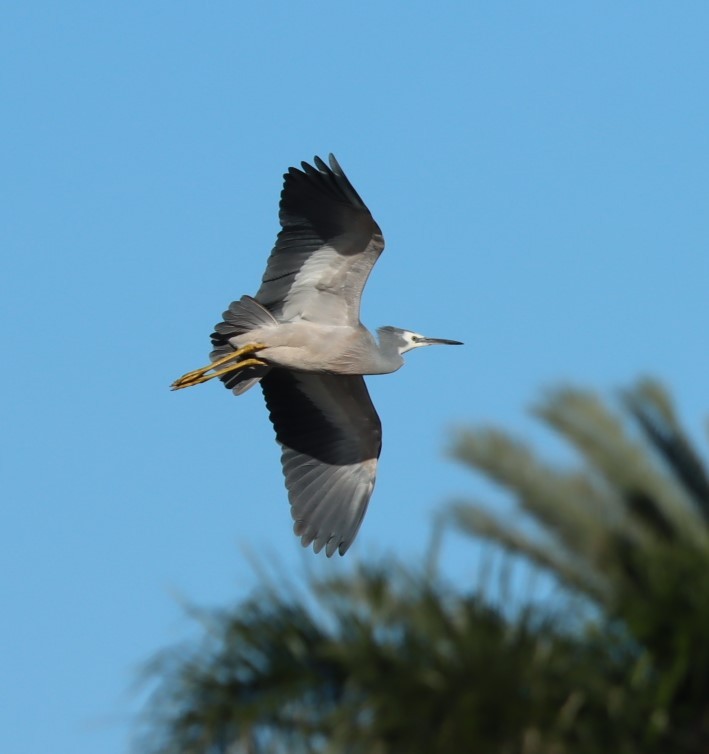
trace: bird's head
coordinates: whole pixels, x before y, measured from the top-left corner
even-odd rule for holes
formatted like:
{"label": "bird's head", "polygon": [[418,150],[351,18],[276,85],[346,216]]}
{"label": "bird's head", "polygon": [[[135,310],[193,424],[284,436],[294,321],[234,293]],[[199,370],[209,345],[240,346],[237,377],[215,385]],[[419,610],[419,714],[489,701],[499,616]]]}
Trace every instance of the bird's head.
{"label": "bird's head", "polygon": [[464,343],[454,340],[434,338],[427,337],[418,333],[390,326],[386,326],[378,329],[380,343],[383,345],[393,346],[398,352],[401,355],[413,349],[425,346],[434,345],[461,345]]}

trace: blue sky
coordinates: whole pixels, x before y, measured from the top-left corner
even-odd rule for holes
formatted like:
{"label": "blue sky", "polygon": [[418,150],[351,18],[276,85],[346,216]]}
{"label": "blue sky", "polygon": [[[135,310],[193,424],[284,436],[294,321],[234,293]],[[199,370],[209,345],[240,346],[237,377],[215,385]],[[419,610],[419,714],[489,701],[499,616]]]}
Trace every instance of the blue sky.
{"label": "blue sky", "polygon": [[[9,2],[0,10],[0,249],[2,496],[0,535],[3,671],[0,683],[0,751],[17,753],[114,754],[126,751],[138,701],[130,688],[141,661],[193,631],[179,601],[218,606],[247,595],[256,582],[250,558],[294,572],[326,573],[390,551],[416,564],[427,546],[433,514],[453,495],[487,495],[487,488],[445,457],[449,428],[462,424],[501,424],[556,451],[525,410],[545,389],[568,381],[610,393],[649,373],[671,386],[690,431],[699,441],[709,406],[706,320],[709,273],[709,45],[709,7],[705,3],[215,2],[70,2]],[[364,293],[362,320],[372,328],[387,323],[466,342],[465,348],[416,351],[400,373],[368,380],[385,429],[376,494],[356,543],[342,563],[305,553],[293,536],[276,445],[257,389],[237,400],[217,384],[171,394],[168,383],[206,360],[209,331],[232,299],[255,292],[277,230],[277,203],[285,168],[333,151],[385,232],[387,247]],[[464,583],[476,576],[471,547],[451,544],[445,568]]]}

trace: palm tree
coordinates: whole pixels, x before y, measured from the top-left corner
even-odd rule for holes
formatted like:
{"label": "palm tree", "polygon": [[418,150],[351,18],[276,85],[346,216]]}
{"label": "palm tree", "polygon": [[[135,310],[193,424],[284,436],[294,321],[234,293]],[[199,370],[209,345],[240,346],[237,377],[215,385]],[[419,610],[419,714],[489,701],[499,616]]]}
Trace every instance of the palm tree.
{"label": "palm tree", "polygon": [[644,679],[641,710],[648,723],[645,732],[654,741],[670,740],[674,751],[708,751],[709,741],[709,476],[679,423],[670,398],[658,383],[646,379],[621,396],[621,406],[630,423],[591,393],[573,389],[558,390],[534,408],[534,413],[575,448],[581,459],[577,469],[552,468],[509,434],[495,429],[460,433],[453,454],[512,492],[521,511],[541,526],[542,536],[536,536],[490,513],[486,508],[463,503],[455,505],[450,513],[454,525],[470,534],[487,538],[546,569],[575,593],[581,593],[598,609],[603,629],[628,655],[628,684],[625,695],[638,695],[633,682]]}
{"label": "palm tree", "polygon": [[536,414],[580,451],[578,469],[553,468],[508,434],[497,430],[467,431],[457,438],[454,455],[507,488],[542,533],[501,520],[484,507],[457,502],[446,517],[464,532],[491,540],[548,571],[566,587],[566,597],[504,613],[480,595],[448,586],[430,569],[417,570],[389,561],[357,569],[350,575],[318,581],[313,578],[305,595],[264,585],[259,594],[221,613],[199,615],[205,629],[202,643],[162,653],[149,667],[156,684],[140,749],[179,754],[222,754],[274,752],[344,752],[375,754],[464,751],[531,754],[577,752],[705,752],[709,733],[709,644],[704,637],[709,621],[709,478],[678,423],[667,394],[656,383],[643,382],[623,396],[622,411],[612,411],[590,393],[562,389],[537,406]]}

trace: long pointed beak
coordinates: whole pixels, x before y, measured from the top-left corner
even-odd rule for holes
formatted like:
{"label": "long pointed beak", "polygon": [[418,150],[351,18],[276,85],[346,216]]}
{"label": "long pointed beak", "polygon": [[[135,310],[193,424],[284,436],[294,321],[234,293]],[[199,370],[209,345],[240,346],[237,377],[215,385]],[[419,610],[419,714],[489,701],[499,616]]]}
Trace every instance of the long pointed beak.
{"label": "long pointed beak", "polygon": [[463,343],[459,341],[447,339],[443,339],[423,337],[419,342],[423,345],[433,345],[437,344],[446,345],[463,345]]}

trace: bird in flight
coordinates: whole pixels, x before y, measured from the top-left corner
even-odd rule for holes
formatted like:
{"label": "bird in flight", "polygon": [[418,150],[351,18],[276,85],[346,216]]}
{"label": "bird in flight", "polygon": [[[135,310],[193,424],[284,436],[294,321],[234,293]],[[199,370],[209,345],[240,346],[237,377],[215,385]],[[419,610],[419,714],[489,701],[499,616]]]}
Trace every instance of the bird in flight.
{"label": "bird in flight", "polygon": [[403,354],[412,349],[436,344],[461,345],[459,341],[432,338],[391,326],[378,328],[376,338],[360,323],[360,300],[365,283],[384,246],[383,233],[333,155],[329,155],[329,165],[316,156],[313,165],[301,162],[302,170],[291,167],[285,175],[279,211],[280,229],[257,294],[232,302],[212,335],[211,364],[183,375],[171,385],[176,391],[217,377],[237,396],[259,382],[282,453],[281,460],[296,533],[305,547],[312,545],[315,552],[344,555],[358,532],[373,491],[381,445],[381,423],[369,395],[362,375],[389,374],[403,366]]}

